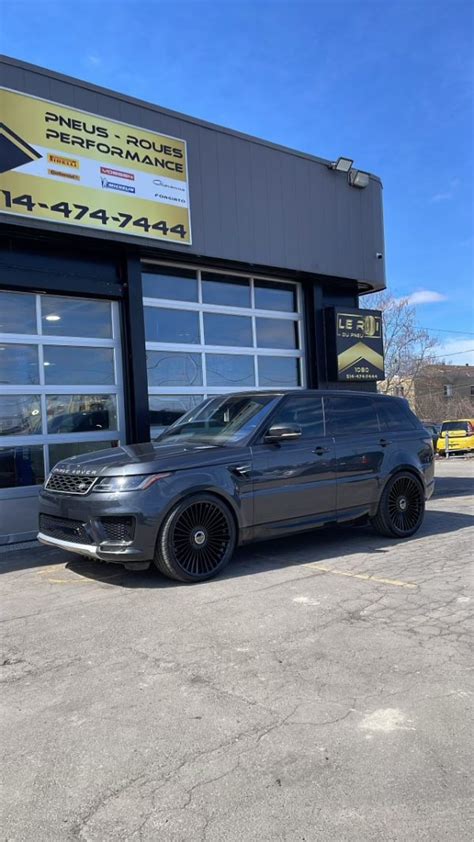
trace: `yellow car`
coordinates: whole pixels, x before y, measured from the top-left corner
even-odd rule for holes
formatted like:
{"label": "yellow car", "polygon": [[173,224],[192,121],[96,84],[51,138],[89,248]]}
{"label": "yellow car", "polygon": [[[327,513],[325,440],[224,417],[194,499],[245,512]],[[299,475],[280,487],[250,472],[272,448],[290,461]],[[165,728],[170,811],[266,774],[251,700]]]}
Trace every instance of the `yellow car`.
{"label": "yellow car", "polygon": [[460,420],[451,420],[443,422],[437,443],[437,452],[444,457],[446,454],[446,436],[448,436],[448,451],[458,453],[474,452],[474,419],[462,419]]}

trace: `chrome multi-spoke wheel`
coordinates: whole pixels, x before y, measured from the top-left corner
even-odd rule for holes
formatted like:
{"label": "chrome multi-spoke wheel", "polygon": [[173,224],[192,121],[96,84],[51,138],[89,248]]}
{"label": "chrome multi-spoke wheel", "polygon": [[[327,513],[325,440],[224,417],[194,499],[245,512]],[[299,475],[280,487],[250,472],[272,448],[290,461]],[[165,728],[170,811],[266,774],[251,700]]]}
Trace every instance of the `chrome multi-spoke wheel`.
{"label": "chrome multi-spoke wheel", "polygon": [[382,534],[397,537],[408,537],[417,531],[423,520],[425,505],[425,497],[421,482],[417,480],[415,476],[407,472],[394,475],[389,481],[382,495],[376,516],[372,519],[373,526]]}
{"label": "chrome multi-spoke wheel", "polygon": [[199,495],[181,503],[170,513],[163,526],[159,539],[155,561],[160,571],[173,578],[187,582],[206,579],[216,575],[231,558],[236,542],[236,530],[233,518],[226,505],[210,495]]}

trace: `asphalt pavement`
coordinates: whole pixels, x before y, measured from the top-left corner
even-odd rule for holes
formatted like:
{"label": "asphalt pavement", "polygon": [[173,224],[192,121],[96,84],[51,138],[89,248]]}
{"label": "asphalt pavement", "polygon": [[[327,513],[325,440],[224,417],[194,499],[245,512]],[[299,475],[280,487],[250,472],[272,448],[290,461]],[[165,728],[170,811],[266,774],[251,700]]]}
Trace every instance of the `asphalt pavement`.
{"label": "asphalt pavement", "polygon": [[404,543],[379,537],[368,527],[329,529],[240,549],[223,577],[193,587],[172,583],[152,572],[136,573],[87,561],[34,543],[1,554],[3,715],[1,719],[3,842],[66,840],[189,842],[346,842],[422,842],[461,842],[473,839],[472,786],[473,771],[472,579],[474,461],[456,459],[437,463],[438,484],[421,531]]}

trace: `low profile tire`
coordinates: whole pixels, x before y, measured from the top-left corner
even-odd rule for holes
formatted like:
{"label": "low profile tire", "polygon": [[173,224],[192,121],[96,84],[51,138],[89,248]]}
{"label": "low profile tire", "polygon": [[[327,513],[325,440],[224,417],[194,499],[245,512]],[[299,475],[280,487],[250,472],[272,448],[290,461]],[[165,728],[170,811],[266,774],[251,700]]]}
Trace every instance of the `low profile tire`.
{"label": "low profile tire", "polygon": [[159,571],[166,576],[178,581],[189,583],[207,580],[218,574],[231,559],[236,545],[237,533],[233,517],[226,504],[209,494],[200,494],[189,498],[178,504],[166,517],[158,538],[154,561]]}
{"label": "low profile tire", "polygon": [[382,494],[376,515],[372,519],[372,524],[376,531],[385,536],[400,538],[405,538],[414,534],[419,528],[423,521],[425,506],[425,497],[423,488],[419,480],[409,472],[395,474],[388,482]]}

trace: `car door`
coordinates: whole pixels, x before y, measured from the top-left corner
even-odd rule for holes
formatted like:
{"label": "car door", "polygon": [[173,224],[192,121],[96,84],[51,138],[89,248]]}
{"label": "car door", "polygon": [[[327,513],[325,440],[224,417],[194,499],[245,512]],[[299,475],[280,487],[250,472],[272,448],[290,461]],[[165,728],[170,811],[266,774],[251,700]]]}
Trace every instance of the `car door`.
{"label": "car door", "polygon": [[320,396],[299,395],[287,396],[271,418],[268,426],[281,425],[297,425],[301,430],[301,437],[291,441],[283,441],[273,444],[267,443],[261,438],[252,448],[252,474],[254,482],[254,521],[255,525],[315,517],[322,514],[335,512],[336,502],[335,467],[335,451],[333,439],[326,435],[323,402]]}
{"label": "car door", "polygon": [[337,508],[338,514],[354,509],[368,508],[378,500],[380,484],[387,448],[390,444],[388,436],[383,433],[376,407],[377,401],[366,395],[344,395],[342,391],[340,396],[332,396],[325,399],[327,410],[327,429],[335,438],[337,491]]}

